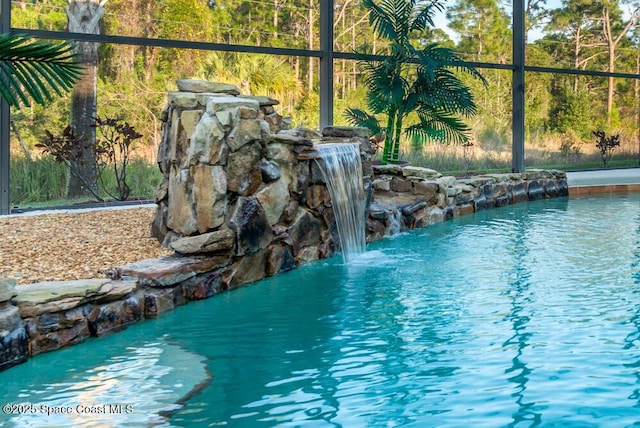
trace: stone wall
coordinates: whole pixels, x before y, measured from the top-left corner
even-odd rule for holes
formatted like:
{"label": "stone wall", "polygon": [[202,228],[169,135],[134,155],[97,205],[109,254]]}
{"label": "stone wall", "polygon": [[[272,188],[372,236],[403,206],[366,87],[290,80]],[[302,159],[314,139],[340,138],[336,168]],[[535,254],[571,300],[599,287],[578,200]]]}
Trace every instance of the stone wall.
{"label": "stone wall", "polygon": [[16,283],[15,280],[0,278],[0,371],[25,361],[28,357],[28,341],[24,322],[18,309],[12,300],[17,294],[15,288]]}
{"label": "stone wall", "polygon": [[335,233],[333,210],[328,191],[316,162],[317,154],[313,148],[313,143],[360,143],[365,181],[371,183],[371,151],[367,131],[341,128],[327,128],[323,135],[310,130],[288,130],[286,121],[273,110],[278,101],[265,97],[240,96],[233,86],[224,94],[209,92],[221,89],[202,82],[195,84],[181,85],[183,91],[169,93],[168,105],[163,114],[163,139],[159,149],[158,162],[164,178],[157,195],[158,206],[151,234],[180,255],[202,255],[219,258],[221,265],[215,272],[217,288],[231,288],[291,269],[302,263],[332,256],[335,252],[339,241]]}
{"label": "stone wall", "polygon": [[289,130],[286,121],[273,109],[277,101],[264,97],[241,97],[235,87],[198,82],[182,82],[178,92],[169,93],[169,103],[163,114],[163,138],[157,159],[165,180],[157,192],[158,208],[151,228],[153,236],[176,252],[173,256],[146,260],[114,268],[110,278],[33,284],[16,287],[12,280],[0,280],[0,370],[24,361],[30,356],[78,343],[89,337],[115,332],[143,319],[157,317],[190,300],[204,299],[226,290],[292,269],[309,261],[332,256],[338,249],[331,200],[316,163],[315,142],[360,142],[365,192],[367,196],[367,238],[369,242],[403,230],[421,227],[480,210],[531,200],[568,195],[566,175],[559,171],[530,171],[520,174],[494,174],[460,179],[444,176],[428,168],[372,165],[372,151],[363,129],[332,127],[320,134],[307,130]]}
{"label": "stone wall", "polygon": [[431,169],[408,166],[387,165],[389,166],[374,166],[373,201],[369,209],[367,223],[367,233],[369,241],[377,240],[384,236],[409,229],[419,228],[486,209],[522,202],[568,195],[568,187],[565,173],[561,171],[534,170],[521,173],[492,174],[463,178],[444,176]]}

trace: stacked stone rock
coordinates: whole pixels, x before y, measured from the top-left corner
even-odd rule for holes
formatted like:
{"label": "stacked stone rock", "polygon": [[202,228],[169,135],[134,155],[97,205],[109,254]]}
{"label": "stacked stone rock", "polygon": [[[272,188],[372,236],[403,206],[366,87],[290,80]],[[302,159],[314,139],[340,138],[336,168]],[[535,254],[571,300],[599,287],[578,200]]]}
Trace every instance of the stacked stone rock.
{"label": "stacked stone rock", "polygon": [[164,178],[156,199],[158,206],[151,234],[181,255],[201,255],[217,258],[218,262],[208,274],[211,279],[199,278],[201,283],[210,283],[216,290],[230,288],[290,269],[302,263],[331,256],[336,250],[337,237],[333,236],[333,212],[328,192],[315,161],[314,142],[357,142],[361,144],[365,179],[370,183],[371,171],[371,153],[366,130],[328,128],[324,136],[309,130],[287,130],[289,122],[275,112],[273,107],[278,101],[265,97],[242,96],[234,86],[197,81],[178,81],[179,92],[169,93],[168,105],[163,114],[163,138],[157,159]]}
{"label": "stacked stone rock", "polygon": [[15,287],[16,281],[12,279],[4,279],[0,278],[0,371],[25,361],[28,355],[28,341],[24,322],[17,307],[13,304],[12,300],[16,295]]}
{"label": "stacked stone rock", "polygon": [[568,195],[568,188],[565,171],[534,170],[521,173],[493,174],[457,179],[452,176],[444,176],[433,169],[409,166],[402,167],[398,165],[374,166],[373,195],[374,202],[370,205],[367,226],[368,240],[376,240],[393,232],[422,227],[460,216],[491,208],[527,201]]}
{"label": "stacked stone rock", "polygon": [[88,279],[86,280],[45,282],[21,285],[13,301],[18,308],[25,324],[29,343],[28,355],[35,355],[64,347],[72,344],[79,343],[92,336],[100,336],[113,331],[118,331],[144,318],[144,292],[134,280],[124,281],[105,279]]}
{"label": "stacked stone rock", "polygon": [[181,91],[169,93],[169,103],[163,115],[163,140],[157,158],[165,178],[157,197],[158,208],[152,229],[153,235],[180,254],[206,256],[216,261],[207,273],[199,274],[194,279],[200,286],[197,295],[206,295],[291,269],[302,263],[333,255],[337,244],[330,198],[315,161],[314,142],[360,142],[365,191],[367,195],[367,240],[372,241],[396,231],[420,227],[495,206],[568,194],[565,172],[558,171],[533,171],[520,174],[496,174],[457,180],[427,168],[393,165],[371,167],[372,150],[365,129],[332,127],[324,129],[322,135],[309,130],[288,130],[288,123],[272,109],[278,101],[265,97],[241,96],[234,86],[196,81],[182,81],[178,86]]}
{"label": "stacked stone rock", "polygon": [[163,136],[157,160],[165,178],[157,193],[157,209],[151,233],[165,245],[175,249],[176,255],[129,264],[111,270],[111,278],[32,284],[15,287],[15,280],[0,279],[0,370],[24,361],[30,356],[80,342],[90,336],[98,336],[122,329],[142,319],[156,317],[190,300],[204,299],[224,290],[292,269],[301,263],[332,256],[338,248],[331,199],[316,162],[314,143],[359,143],[367,208],[367,242],[404,230],[421,227],[484,209],[548,197],[566,196],[568,191],[565,173],[560,171],[529,171],[519,174],[493,174],[463,179],[444,177],[432,169],[409,166],[372,166],[372,150],[364,129],[332,127],[324,129],[322,134],[302,129],[290,130],[288,121],[274,110],[277,101],[267,97],[241,96],[235,86],[197,81],[179,81],[179,91],[169,93],[169,102],[163,113]]}

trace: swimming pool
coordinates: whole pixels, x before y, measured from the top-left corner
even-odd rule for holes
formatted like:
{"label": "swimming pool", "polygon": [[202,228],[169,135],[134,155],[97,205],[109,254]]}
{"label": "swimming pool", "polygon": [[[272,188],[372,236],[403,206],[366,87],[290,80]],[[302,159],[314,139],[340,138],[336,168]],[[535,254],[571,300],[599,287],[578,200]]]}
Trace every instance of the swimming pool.
{"label": "swimming pool", "polygon": [[[0,374],[3,404],[17,404],[3,409],[24,414],[0,414],[0,426],[221,426],[375,426],[519,426],[637,426],[640,422],[640,195],[543,200],[478,213],[374,243],[363,256],[346,266],[339,256],[203,301],[189,303],[164,317],[129,327],[128,331],[35,358]],[[46,416],[51,410],[66,413]]]}

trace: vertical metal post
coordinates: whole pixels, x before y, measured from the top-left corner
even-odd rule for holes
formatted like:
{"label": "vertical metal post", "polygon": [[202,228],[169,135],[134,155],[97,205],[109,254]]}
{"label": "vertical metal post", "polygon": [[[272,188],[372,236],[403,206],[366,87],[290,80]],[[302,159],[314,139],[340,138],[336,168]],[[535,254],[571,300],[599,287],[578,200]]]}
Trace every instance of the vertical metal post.
{"label": "vertical metal post", "polygon": [[321,131],[324,127],[333,125],[333,33],[334,5],[334,0],[320,0],[320,48],[321,52],[320,65],[319,86],[320,120]]}
{"label": "vertical metal post", "polygon": [[513,0],[513,38],[512,42],[513,62],[514,69],[512,75],[512,172],[523,172],[525,168],[525,124],[524,120],[525,110],[524,89],[525,91],[525,51],[526,47],[525,36],[525,8],[524,4],[525,0]]}
{"label": "vertical metal post", "polygon": [[[9,106],[6,101],[0,99],[0,215],[5,215],[10,213],[10,192],[9,188],[10,172],[10,111]],[[11,0],[1,0],[0,7],[0,33],[9,33],[11,28]]]}
{"label": "vertical metal post", "polygon": [[[637,128],[636,130],[637,134],[638,152],[637,156],[638,160],[638,165],[640,168],[640,81],[637,77],[634,81],[634,87],[635,97],[638,102],[636,109],[636,124]],[[636,53],[636,75],[640,75],[640,49],[638,49]]]}

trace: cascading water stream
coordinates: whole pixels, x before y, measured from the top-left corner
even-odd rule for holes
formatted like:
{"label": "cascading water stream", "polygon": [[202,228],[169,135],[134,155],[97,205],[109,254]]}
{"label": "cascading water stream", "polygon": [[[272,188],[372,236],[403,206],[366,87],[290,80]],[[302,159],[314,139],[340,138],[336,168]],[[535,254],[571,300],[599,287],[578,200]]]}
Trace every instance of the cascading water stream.
{"label": "cascading water stream", "polygon": [[359,143],[325,143],[314,146],[321,159],[316,161],[322,173],[330,194],[341,248],[345,264],[356,256],[365,252],[366,243],[365,232],[365,201]]}

